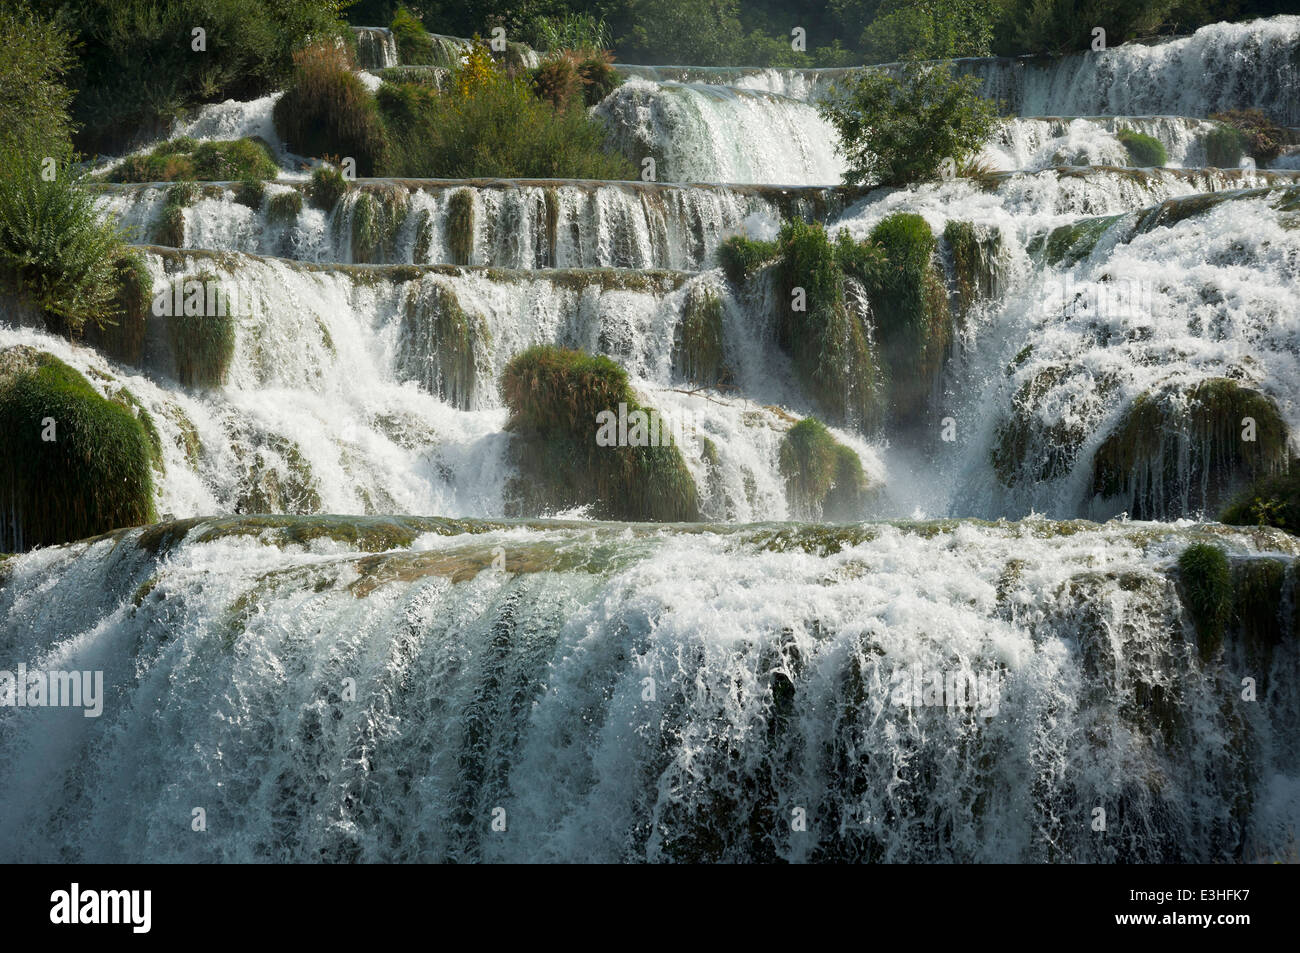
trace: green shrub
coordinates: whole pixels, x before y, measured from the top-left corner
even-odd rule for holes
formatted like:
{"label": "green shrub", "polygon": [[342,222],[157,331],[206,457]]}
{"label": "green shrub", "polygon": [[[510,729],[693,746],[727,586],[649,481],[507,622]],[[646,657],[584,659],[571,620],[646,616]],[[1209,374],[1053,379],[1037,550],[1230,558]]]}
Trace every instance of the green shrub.
{"label": "green shrub", "polygon": [[433,41],[419,20],[404,7],[399,6],[394,13],[390,26],[398,51],[399,63],[403,65],[435,65]]}
{"label": "green shrub", "polygon": [[612,54],[596,52],[588,55],[579,60],[576,67],[578,76],[582,83],[584,102],[588,107],[600,102],[622,83],[622,78],[612,64]]}
{"label": "green shrub", "polygon": [[868,62],[893,62],[908,58],[931,60],[961,57],[989,56],[995,16],[994,4],[977,0],[932,0],[919,4],[911,0],[883,0],[861,38],[860,46]]}
{"label": "green shrub", "polygon": [[599,53],[613,48],[612,34],[606,21],[589,13],[566,12],[556,16],[539,16],[532,19],[525,28],[524,39],[534,48],[546,52],[575,51]]}
{"label": "green shrub", "polygon": [[166,321],[168,337],[179,382],[186,387],[212,388],[221,386],[224,382],[234,355],[235,343],[235,316],[229,312],[219,290],[221,286],[215,276],[206,271],[182,281],[198,281],[207,287],[216,284],[216,313],[199,315],[169,314]]}
{"label": "green shrub", "polygon": [[1266,164],[1277,158],[1286,144],[1291,141],[1291,137],[1286,130],[1258,109],[1241,109],[1212,114],[1211,119],[1225,124],[1237,130],[1241,136],[1244,151],[1261,164]]}
{"label": "green shrub", "polygon": [[512,359],[503,372],[501,385],[504,401],[510,410],[509,428],[516,433],[515,453],[520,475],[508,488],[511,510],[520,513],[552,512],[575,506],[590,506],[596,518],[651,521],[692,521],[699,518],[697,490],[677,445],[668,442],[655,446],[602,446],[597,442],[598,416],[603,410],[618,415],[620,402],[628,414],[653,412],[639,404],[628,383],[625,370],[607,358],[546,346],[528,349]]}
{"label": "green shrub", "polygon": [[7,503],[0,511],[0,549],[16,551],[81,539],[121,527],[144,524],[153,520],[152,448],[144,426],[128,408],[100,396],[80,374],[52,356],[15,349],[0,355],[0,494]]}
{"label": "green shrub", "polygon": [[1206,140],[1207,165],[1219,168],[1236,168],[1245,152],[1245,139],[1241,132],[1230,125],[1221,123],[1208,134]]}
{"label": "green shrub", "polygon": [[303,197],[301,192],[296,189],[273,194],[268,201],[266,214],[268,222],[272,224],[283,224],[295,222],[303,209]]}
{"label": "green shrub", "polygon": [[820,420],[808,417],[795,424],[783,437],[779,450],[779,469],[786,482],[786,491],[792,515],[797,519],[852,519],[861,517],[868,485],[858,456],[852,449],[839,443]]}
{"label": "green shrub", "polygon": [[337,203],[348,190],[348,182],[336,167],[322,164],[313,170],[309,192],[311,204],[322,211],[331,212]]}
{"label": "green shrub", "polygon": [[533,70],[530,79],[533,91],[536,96],[556,108],[566,108],[580,94],[582,86],[573,57],[561,55],[547,60]]}
{"label": "green shrub", "polygon": [[27,152],[10,152],[0,156],[6,174],[0,177],[0,280],[16,295],[44,314],[52,329],[75,336],[89,323],[103,324],[116,314],[115,264],[124,247],[124,236],[114,221],[102,218],[79,170],[66,158],[55,166],[53,179],[47,180],[43,174],[42,156]]}
{"label": "green shrub", "polygon": [[16,150],[24,150],[40,157],[56,157],[67,153],[71,128],[67,110],[73,96],[63,83],[63,76],[76,64],[71,49],[71,37],[55,19],[47,20],[18,5],[6,5],[0,12],[0,88],[5,92],[0,98],[0,156]]}
{"label": "green shrub", "polygon": [[852,185],[901,185],[936,177],[945,158],[959,164],[979,149],[993,131],[997,107],[977,96],[978,79],[970,76],[954,78],[949,66],[909,62],[898,79],[883,72],[858,71],[833,86],[829,95],[818,104],[818,109],[840,134],[838,149],[847,161],[846,183]]}
{"label": "green shrub", "polygon": [[1195,625],[1201,658],[1207,662],[1216,654],[1222,643],[1225,629],[1231,617],[1234,593],[1231,568],[1223,550],[1211,544],[1193,544],[1185,549],[1179,558],[1178,565],[1183,598]]}
{"label": "green shrub", "polygon": [[233,181],[275,179],[279,172],[279,168],[266,145],[260,140],[248,138],[236,140],[197,142],[187,137],[157,146],[148,154],[131,156],[107,172],[105,179],[114,182],[155,182],[184,180]]}
{"label": "green shrub", "polygon": [[1162,167],[1168,164],[1167,152],[1163,144],[1157,139],[1149,135],[1124,128],[1117,133],[1117,138],[1126,149],[1129,155],[1131,164],[1138,167]]}
{"label": "green shrub", "polygon": [[390,150],[381,174],[396,176],[622,179],[632,178],[635,172],[626,158],[609,151],[606,129],[577,104],[559,110],[536,97],[525,79],[509,77],[481,46],[453,71],[450,87],[445,91],[415,84],[383,84],[377,95]]}
{"label": "green shrub", "polygon": [[262,181],[255,179],[243,179],[235,187],[233,195],[235,201],[255,211],[260,210],[265,194],[265,186]]}
{"label": "green shrub", "polygon": [[732,235],[719,246],[718,253],[720,265],[731,281],[738,285],[743,284],[745,280],[762,266],[775,260],[778,255],[777,242],[752,240],[742,235]]}
{"label": "green shrub", "polygon": [[355,73],[346,49],[326,44],[316,44],[294,55],[295,68],[289,84],[275,105],[273,115],[277,131],[291,151],[306,156],[321,158],[334,155],[355,158],[358,175],[371,175],[382,165],[385,139],[374,97]]}
{"label": "green shrub", "polygon": [[1292,460],[1288,472],[1264,477],[1256,481],[1233,500],[1220,514],[1220,521],[1229,525],[1250,526],[1272,526],[1300,536],[1300,461]]}
{"label": "green shrub", "polygon": [[116,294],[111,316],[101,324],[88,323],[84,331],[84,341],[114,360],[135,365],[141,365],[149,313],[152,300],[152,278],[143,257],[135,251],[124,251],[114,261]]}

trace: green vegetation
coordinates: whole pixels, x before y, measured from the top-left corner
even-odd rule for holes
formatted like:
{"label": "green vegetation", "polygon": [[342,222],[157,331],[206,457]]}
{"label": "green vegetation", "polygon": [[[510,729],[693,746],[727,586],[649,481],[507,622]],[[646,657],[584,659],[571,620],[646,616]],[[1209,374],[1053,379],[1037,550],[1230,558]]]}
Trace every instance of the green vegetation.
{"label": "green vegetation", "polygon": [[255,211],[260,210],[265,194],[265,185],[261,180],[253,179],[244,179],[236,185],[233,196],[235,201]]}
{"label": "green vegetation", "polygon": [[17,347],[0,354],[0,493],[7,502],[0,520],[0,550],[16,551],[90,537],[117,527],[145,524],[153,519],[152,463],[155,454],[145,427],[127,406],[101,397],[79,373],[50,355]]}
{"label": "green vegetation", "polygon": [[992,296],[994,292],[994,261],[1001,247],[1001,232],[996,228],[988,229],[978,228],[970,222],[952,219],[946,223],[943,236],[952,259],[958,316],[963,319],[978,302]]}
{"label": "green vegetation", "polygon": [[196,281],[215,291],[213,295],[205,294],[205,301],[212,297],[216,305],[216,313],[195,315],[171,314],[167,315],[167,330],[178,380],[183,386],[206,388],[217,387],[223,384],[234,354],[235,340],[235,316],[229,312],[221,293],[219,280],[211,272],[202,272],[182,281]]}
{"label": "green vegetation", "polygon": [[71,124],[66,110],[73,96],[62,80],[75,64],[70,37],[55,20],[47,20],[19,4],[7,4],[0,12],[0,87],[5,93],[0,99],[0,157],[19,149],[40,158],[61,156],[67,153]]}
{"label": "green vegetation", "polygon": [[1234,168],[1240,165],[1240,161],[1246,150],[1245,138],[1239,130],[1227,123],[1219,123],[1208,135],[1206,139],[1207,164],[1219,168]]}
{"label": "green vegetation", "polygon": [[367,189],[357,194],[352,209],[351,232],[352,258],[353,262],[378,262],[391,260],[395,252],[396,236],[409,210],[408,195],[403,187],[392,185]]}
{"label": "green vegetation", "polygon": [[1256,481],[1233,500],[1220,515],[1220,521],[1230,525],[1247,526],[1272,526],[1300,536],[1300,461],[1292,460],[1286,473],[1270,475]]}
{"label": "green vegetation", "polygon": [[645,521],[692,521],[699,518],[697,491],[678,446],[602,446],[597,442],[598,415],[607,410],[617,416],[623,403],[630,422],[637,413],[654,413],[640,404],[631,390],[624,370],[606,357],[544,346],[527,349],[509,362],[501,378],[502,397],[510,410],[509,428],[516,434],[515,449],[520,476],[507,487],[514,515],[560,511],[575,506],[589,506],[596,518]]}
{"label": "green vegetation", "polygon": [[234,181],[274,179],[278,174],[279,168],[265,143],[259,139],[215,140],[199,142],[187,136],[159,144],[150,153],[130,156],[108,172],[105,179],[114,182],[154,182],[183,180]]}
{"label": "green vegetation", "polygon": [[1280,643],[1287,628],[1282,617],[1286,577],[1290,562],[1275,558],[1257,558],[1241,562],[1235,567],[1233,589],[1235,594],[1234,617],[1247,644],[1252,647],[1271,649]]}
{"label": "green vegetation", "polygon": [[809,416],[795,424],[783,437],[779,452],[779,468],[786,481],[787,496],[793,518],[811,520],[852,520],[861,518],[868,486],[859,458],[853,450],[835,440],[823,423]]}
{"label": "green vegetation", "polygon": [[453,263],[459,265],[467,265],[471,263],[474,249],[475,221],[474,194],[469,188],[462,188],[453,192],[448,201],[446,228],[449,248]]}
{"label": "green vegetation", "polygon": [[855,72],[817,105],[820,112],[838,131],[841,142],[838,148],[847,161],[846,183],[852,185],[902,185],[936,177],[945,159],[959,165],[976,152],[993,132],[997,107],[977,95],[978,78],[953,76],[949,66],[911,62],[905,66],[900,79],[882,72]]}
{"label": "green vegetation", "polygon": [[398,51],[399,62],[404,65],[435,65],[434,44],[419,19],[403,6],[398,6],[393,15],[390,26]]}
{"label": "green vegetation", "polygon": [[274,194],[268,199],[266,215],[268,222],[272,224],[283,224],[295,222],[302,211],[303,205],[303,197],[301,192],[296,189]]}
{"label": "green vegetation", "polygon": [[84,327],[84,341],[114,360],[135,365],[141,365],[148,317],[152,298],[152,278],[142,256],[134,251],[124,251],[114,260],[116,294],[111,315],[102,324],[91,322]]}
{"label": "green vegetation", "polygon": [[372,176],[384,163],[385,136],[374,97],[354,72],[355,65],[348,48],[321,42],[294,54],[294,69],[289,84],[275,105],[273,115],[276,129],[291,151],[301,155],[319,158],[338,156],[355,158],[357,175]]}
{"label": "green vegetation", "polygon": [[348,183],[339,170],[333,166],[323,165],[313,170],[308,194],[312,205],[325,212],[331,212],[337,203],[348,190]]}
{"label": "green vegetation", "polygon": [[676,330],[674,345],[674,371],[696,386],[715,386],[727,376],[724,364],[724,345],[721,298],[710,288],[698,284],[691,287],[686,297],[683,316]]}
{"label": "green vegetation", "polygon": [[1185,549],[1178,560],[1181,587],[1184,603],[1192,617],[1196,631],[1201,659],[1207,662],[1213,658],[1222,644],[1225,629],[1231,618],[1234,591],[1231,567],[1223,550],[1213,544],[1193,544]]}
{"label": "green vegetation", "polygon": [[1261,164],[1270,162],[1279,156],[1284,146],[1293,140],[1288,131],[1272,120],[1259,109],[1242,109],[1213,114],[1210,118],[1238,131],[1243,151]]}
{"label": "green vegetation", "polygon": [[[1230,379],[1217,378],[1201,382],[1181,396],[1174,392],[1140,395],[1096,452],[1093,467],[1093,492],[1103,497],[1128,497],[1132,517],[1149,520],[1185,512],[1185,506],[1215,508],[1245,482],[1257,480],[1287,469],[1287,428],[1272,400]],[[1248,432],[1247,418],[1253,421],[1253,439],[1242,439]]]}
{"label": "green vegetation", "polygon": [[488,333],[481,317],[465,313],[452,287],[439,283],[426,290],[419,286],[411,287],[404,305],[399,365],[405,376],[417,380],[426,391],[437,395],[449,404],[464,409],[471,408],[479,373],[478,352],[485,346]]}
{"label": "green vegetation", "polygon": [[43,315],[49,329],[75,337],[89,324],[105,325],[123,316],[122,296],[124,292],[117,265],[125,249],[124,236],[114,221],[100,217],[82,175],[67,157],[50,166],[54,174],[47,179],[44,158],[29,151],[12,151],[0,157],[7,169],[0,179],[0,286]]}
{"label": "green vegetation", "polygon": [[1131,164],[1141,168],[1166,166],[1168,160],[1167,151],[1159,140],[1149,135],[1123,128],[1117,134],[1117,138],[1125,147],[1128,152]]}
{"label": "green vegetation", "polygon": [[739,285],[762,266],[775,260],[778,256],[777,242],[752,240],[742,235],[733,235],[724,241],[719,247],[718,253],[720,265],[731,281]]}
{"label": "green vegetation", "polygon": [[998,6],[997,0],[928,0],[919,4],[914,0],[883,0],[878,5],[875,17],[863,32],[859,44],[867,62],[892,62],[908,58],[933,59],[986,56],[990,53],[993,28],[993,16]]}

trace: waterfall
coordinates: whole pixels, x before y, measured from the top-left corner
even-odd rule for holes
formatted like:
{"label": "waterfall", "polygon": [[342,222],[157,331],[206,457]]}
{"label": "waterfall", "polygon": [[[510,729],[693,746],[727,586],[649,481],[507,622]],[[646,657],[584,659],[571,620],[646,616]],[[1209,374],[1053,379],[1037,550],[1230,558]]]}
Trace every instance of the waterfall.
{"label": "waterfall", "polygon": [[371,70],[393,67],[399,65],[399,56],[395,38],[388,28],[353,26],[353,33],[356,41],[357,65],[363,69]]}

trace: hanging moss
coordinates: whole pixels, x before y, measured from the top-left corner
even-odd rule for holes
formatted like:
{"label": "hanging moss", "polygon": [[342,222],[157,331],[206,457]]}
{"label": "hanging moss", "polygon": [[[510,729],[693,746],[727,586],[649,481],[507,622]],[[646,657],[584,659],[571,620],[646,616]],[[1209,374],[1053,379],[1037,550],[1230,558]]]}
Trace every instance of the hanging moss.
{"label": "hanging moss", "polygon": [[413,263],[418,264],[430,262],[433,236],[430,210],[422,209],[417,216],[415,228],[415,242],[413,254]]}
{"label": "hanging moss", "polygon": [[164,204],[154,225],[152,240],[154,244],[179,248],[184,247],[185,231],[185,225],[184,212],[181,206],[169,202]]}
{"label": "hanging moss", "polygon": [[839,443],[820,420],[810,417],[796,423],[784,436],[779,451],[779,469],[786,482],[786,493],[793,518],[808,520],[848,520],[861,518],[868,488],[868,484],[859,458],[852,449]]}
{"label": "hanging moss", "polygon": [[348,183],[340,171],[333,166],[323,165],[317,167],[312,174],[308,195],[313,206],[327,213],[331,212],[348,190]]}
{"label": "hanging moss", "polygon": [[715,386],[725,377],[721,298],[710,288],[697,284],[691,287],[685,299],[683,316],[676,329],[674,343],[674,372],[697,386]]}
{"label": "hanging moss", "polygon": [[912,213],[896,213],[876,224],[867,243],[877,251],[871,257],[858,257],[846,271],[858,274],[864,282],[874,318],[881,361],[889,381],[890,404],[895,416],[904,421],[915,420],[928,411],[932,394],[949,347],[952,329],[945,290],[934,260],[936,241],[925,219]]}
{"label": "hanging moss", "polygon": [[114,315],[110,323],[100,326],[91,321],[86,325],[84,341],[114,360],[139,366],[142,360],[147,323],[152,297],[152,278],[143,257],[138,252],[124,252],[115,262],[115,278],[117,289],[114,301]]}
{"label": "hanging moss", "polygon": [[725,240],[718,248],[719,263],[730,280],[737,285],[741,285],[762,266],[775,260],[778,254],[777,242],[752,240],[742,235],[734,235]]}
{"label": "hanging moss", "polygon": [[[596,518],[649,521],[693,521],[699,518],[697,490],[677,445],[661,439],[659,446],[635,446],[640,415],[648,422],[656,412],[639,404],[630,387],[624,370],[608,358],[546,346],[527,349],[512,359],[503,373],[501,384],[504,401],[511,411],[508,428],[515,433],[514,452],[519,475],[507,488],[509,515],[525,515],[553,512],[577,506],[588,506]],[[630,430],[624,445],[603,446],[598,443],[598,415],[606,411],[617,417],[624,403]],[[640,434],[653,440],[653,432]]]}
{"label": "hanging moss", "polygon": [[453,265],[467,265],[471,263],[474,248],[475,214],[472,190],[465,188],[454,191],[448,200],[446,226],[446,234]]}
{"label": "hanging moss", "polygon": [[267,209],[266,216],[269,223],[274,225],[294,223],[301,213],[303,206],[303,198],[302,193],[295,189],[272,195],[267,203]]}
{"label": "hanging moss", "polygon": [[1184,603],[1192,617],[1196,630],[1201,658],[1206,662],[1214,657],[1222,643],[1225,629],[1230,619],[1233,606],[1233,578],[1228,560],[1222,549],[1211,544],[1193,544],[1183,551],[1178,560],[1180,586]]}
{"label": "hanging moss", "polygon": [[1233,500],[1220,515],[1220,521],[1229,525],[1248,526],[1272,526],[1300,536],[1300,460],[1293,460],[1289,463],[1288,472],[1264,477],[1256,481]]}
{"label": "hanging moss", "polygon": [[1000,481],[1008,487],[1023,482],[1049,481],[1063,477],[1071,471],[1087,432],[1081,420],[1065,418],[1047,424],[1040,411],[1047,396],[1066,379],[1067,369],[1058,364],[1040,370],[1020,386],[1013,397],[1010,416],[999,426],[991,456],[991,462]]}
{"label": "hanging moss", "polygon": [[234,355],[235,341],[235,316],[230,314],[218,280],[210,272],[203,272],[190,279],[214,290],[216,294],[204,294],[206,312],[209,304],[215,304],[214,313],[168,315],[166,321],[167,331],[178,379],[184,387],[220,387],[224,382]]}
{"label": "hanging moss", "polygon": [[153,520],[152,448],[145,427],[128,408],[100,396],[78,372],[50,355],[23,348],[0,353],[0,498],[7,502],[0,509],[0,550],[18,551],[90,537],[118,527],[143,524]]}
{"label": "hanging moss", "polygon": [[145,432],[151,451],[151,461],[155,470],[161,473],[165,473],[165,466],[161,436],[151,415],[148,410],[129,389],[121,388],[110,394],[108,398],[128,409],[139,421]]}
{"label": "hanging moss", "polygon": [[944,236],[952,260],[958,315],[964,320],[974,305],[993,296],[995,292],[995,274],[994,263],[1001,246],[1001,233],[997,228],[985,231],[966,221],[951,220],[945,225]]}
{"label": "hanging moss", "polygon": [[1142,168],[1163,167],[1168,163],[1167,151],[1161,142],[1152,136],[1124,128],[1117,133],[1117,138],[1126,148],[1132,165]]}
{"label": "hanging moss", "polygon": [[409,210],[406,191],[398,185],[376,189],[368,189],[357,195],[352,211],[351,230],[352,260],[357,263],[390,261],[394,258],[397,235]]}
{"label": "hanging moss", "polygon": [[[1287,469],[1287,429],[1274,403],[1268,398],[1227,378],[1205,380],[1182,395],[1175,392],[1141,394],[1094,456],[1092,489],[1099,497],[1127,499],[1130,515],[1138,519],[1167,519],[1187,515],[1199,509],[1215,512],[1222,503],[1247,483]],[[1245,440],[1245,417],[1254,420],[1254,440]]]}
{"label": "hanging moss", "polygon": [[405,301],[398,359],[399,371],[405,378],[417,380],[425,390],[461,409],[472,408],[476,389],[480,351],[485,347],[487,331],[481,317],[467,314],[462,308],[452,287],[438,283],[427,288],[417,285],[410,288]]}
{"label": "hanging moss", "polygon": [[1047,236],[1044,248],[1046,263],[1054,265],[1060,264],[1072,265],[1089,257],[1104,233],[1124,216],[1114,215],[1088,218],[1054,228]]}
{"label": "hanging moss", "polygon": [[544,191],[544,195],[546,230],[545,240],[546,246],[546,254],[544,265],[548,267],[556,267],[558,260],[558,247],[559,227],[562,205],[558,190],[553,187],[547,187]]}
{"label": "hanging moss", "polygon": [[783,225],[778,243],[776,322],[778,344],[790,355],[798,378],[833,420],[865,429],[874,428],[880,421],[878,366],[868,341],[866,326],[857,312],[849,309],[845,299],[845,281],[840,259],[841,246],[832,246],[822,225],[793,220]]}

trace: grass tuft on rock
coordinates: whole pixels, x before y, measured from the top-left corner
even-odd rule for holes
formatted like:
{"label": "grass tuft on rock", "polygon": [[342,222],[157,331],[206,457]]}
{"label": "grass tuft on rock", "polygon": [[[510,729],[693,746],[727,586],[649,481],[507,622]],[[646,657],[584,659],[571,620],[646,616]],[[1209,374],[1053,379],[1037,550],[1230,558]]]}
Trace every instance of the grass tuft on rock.
{"label": "grass tuft on rock", "polygon": [[1240,165],[1240,161],[1246,150],[1245,138],[1239,130],[1226,123],[1219,123],[1206,137],[1206,155],[1208,165],[1217,168],[1235,168]]}
{"label": "grass tuft on rock", "polygon": [[1157,168],[1166,166],[1168,162],[1167,152],[1163,144],[1157,139],[1149,135],[1124,128],[1117,133],[1117,138],[1127,151],[1132,165],[1141,168]]}
{"label": "grass tuft on rock", "polygon": [[1212,659],[1222,644],[1225,630],[1231,618],[1234,596],[1232,571],[1225,553],[1220,547],[1201,542],[1187,547],[1178,559],[1179,578],[1184,603],[1192,617],[1196,631],[1200,655],[1204,662]]}
{"label": "grass tuft on rock", "polygon": [[104,176],[110,182],[155,182],[184,180],[233,181],[274,179],[278,175],[279,167],[263,140],[252,138],[200,141],[185,137],[160,144],[147,154],[129,156]]}
{"label": "grass tuft on rock", "polygon": [[114,263],[116,292],[113,314],[101,324],[90,323],[85,327],[84,341],[115,361],[136,365],[141,365],[152,295],[152,277],[143,258],[138,252],[128,251],[118,256]]}
{"label": "grass tuft on rock", "polygon": [[313,206],[327,213],[331,212],[339,201],[348,190],[348,183],[340,171],[332,165],[322,165],[313,170],[309,192],[309,199]]}
{"label": "grass tuft on rock", "polygon": [[448,243],[453,265],[467,265],[471,264],[474,248],[475,224],[474,193],[469,187],[455,190],[448,200],[446,226]]}
{"label": "grass tuft on rock", "polygon": [[683,316],[676,330],[674,344],[674,372],[696,386],[714,387],[727,376],[724,364],[724,343],[721,299],[713,289],[697,284],[689,289],[685,299]]}
{"label": "grass tuft on rock", "polygon": [[[210,272],[203,272],[191,279],[185,279],[188,294],[189,281],[199,282],[207,289],[213,289],[213,293],[204,295],[205,304],[204,313],[169,314],[165,320],[178,380],[185,387],[212,388],[224,384],[235,350],[235,315],[231,314],[220,288],[220,282]],[[206,307],[209,302],[216,307]]]}
{"label": "grass tuft on rock", "polygon": [[718,248],[719,263],[730,280],[737,285],[741,285],[762,266],[775,260],[779,254],[776,242],[754,240],[741,235],[733,235],[724,241]]}
{"label": "grass tuft on rock", "polygon": [[297,189],[287,191],[272,195],[267,202],[266,218],[269,223],[274,225],[283,224],[289,224],[295,222],[301,213],[303,206],[303,195]]}
{"label": "grass tuft on rock", "polygon": [[821,421],[809,416],[798,422],[786,432],[779,449],[779,469],[786,482],[786,493],[792,517],[804,520],[849,520],[861,518],[868,486],[860,460],[852,449],[839,443]]}
{"label": "grass tuft on rock", "polygon": [[654,413],[637,401],[623,368],[608,358],[549,346],[537,346],[520,353],[505,367],[501,382],[502,396],[511,413],[508,428],[515,433],[514,453],[520,476],[507,487],[510,515],[537,515],[587,505],[596,518],[639,521],[693,521],[699,519],[698,492],[678,446],[662,439],[659,446],[601,445],[597,442],[598,416],[606,410],[617,417],[624,403],[628,422],[634,426],[638,415]]}
{"label": "grass tuft on rock", "polygon": [[0,353],[0,497],[7,502],[0,510],[0,551],[18,551],[85,538],[116,528],[144,524],[154,519],[152,471],[154,452],[144,425],[127,406],[101,397],[77,371],[52,356],[24,347]]}
{"label": "grass tuft on rock", "polygon": [[399,370],[405,377],[416,379],[426,391],[461,409],[470,409],[473,405],[479,374],[479,354],[486,346],[487,329],[480,316],[467,314],[462,308],[453,289],[448,285],[437,283],[427,290],[415,285],[409,290],[404,306],[398,361]]}

